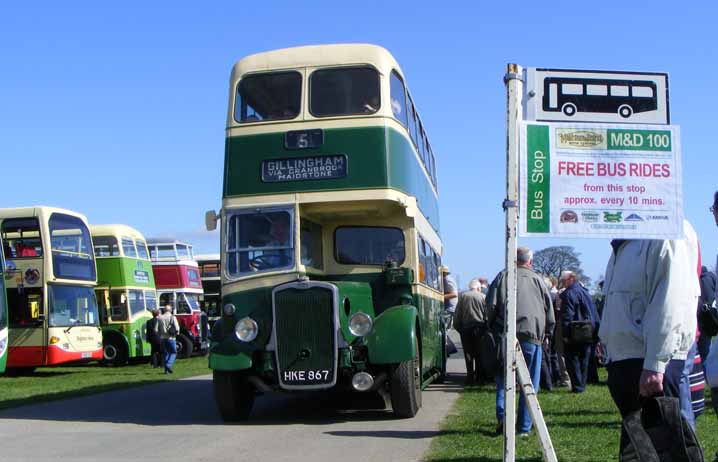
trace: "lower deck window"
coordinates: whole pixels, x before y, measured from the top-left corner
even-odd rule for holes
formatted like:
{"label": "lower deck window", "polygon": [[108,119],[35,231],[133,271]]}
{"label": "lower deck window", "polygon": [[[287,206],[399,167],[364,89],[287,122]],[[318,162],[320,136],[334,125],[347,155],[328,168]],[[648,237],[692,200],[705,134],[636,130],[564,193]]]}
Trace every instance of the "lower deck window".
{"label": "lower deck window", "polygon": [[337,262],[343,264],[370,265],[384,265],[390,262],[396,262],[399,266],[405,261],[405,244],[404,235],[401,229],[386,227],[338,227],[335,232],[335,257]]}
{"label": "lower deck window", "polygon": [[289,210],[255,210],[236,213],[229,217],[226,230],[227,236],[227,270],[230,276],[241,276],[252,273],[291,268],[294,264],[293,213]]}

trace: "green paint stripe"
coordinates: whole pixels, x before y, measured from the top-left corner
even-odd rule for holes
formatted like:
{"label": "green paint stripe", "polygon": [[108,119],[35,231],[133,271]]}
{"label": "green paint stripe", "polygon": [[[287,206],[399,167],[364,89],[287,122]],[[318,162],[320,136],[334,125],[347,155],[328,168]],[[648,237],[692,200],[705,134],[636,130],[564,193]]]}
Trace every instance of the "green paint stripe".
{"label": "green paint stripe", "polygon": [[550,160],[549,127],[545,125],[527,125],[527,132],[527,208],[526,212],[527,232],[532,233],[549,233],[550,171]]}
{"label": "green paint stripe", "polygon": [[649,151],[672,151],[672,134],[670,130],[643,130],[621,129],[608,129],[607,133],[608,139],[608,150]]}

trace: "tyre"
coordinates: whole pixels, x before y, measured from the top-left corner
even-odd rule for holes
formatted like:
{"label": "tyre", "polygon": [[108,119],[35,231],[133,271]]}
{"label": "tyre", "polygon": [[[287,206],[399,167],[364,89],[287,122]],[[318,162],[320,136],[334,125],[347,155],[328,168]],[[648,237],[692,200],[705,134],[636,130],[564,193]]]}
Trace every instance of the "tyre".
{"label": "tyre", "polygon": [[574,115],[577,111],[577,109],[575,105],[571,103],[567,103],[563,105],[562,110],[562,111],[565,115],[570,117]]}
{"label": "tyre", "polygon": [[103,365],[120,366],[127,364],[128,356],[127,348],[121,340],[115,336],[111,336],[107,338],[103,338],[103,359],[102,361]]}
{"label": "tyre", "polygon": [[421,359],[418,346],[418,338],[414,344],[416,358],[402,362],[393,369],[390,376],[390,394],[393,411],[395,416],[399,418],[410,418],[415,416],[422,404],[421,387]]}
{"label": "tyre", "polygon": [[181,359],[185,359],[191,357],[193,350],[193,342],[189,337],[184,334],[179,334],[176,338],[177,357]]}
{"label": "tyre", "polygon": [[213,371],[213,384],[214,396],[217,407],[222,419],[226,422],[235,422],[247,420],[250,414],[255,398],[255,389],[249,382],[245,374],[241,372],[229,371]]}
{"label": "tyre", "polygon": [[437,383],[442,383],[446,380],[447,374],[447,365],[448,357],[446,343],[446,338],[448,334],[445,330],[441,337],[441,355],[439,369],[439,374],[435,381]]}
{"label": "tyre", "polygon": [[633,113],[633,109],[628,105],[623,105],[618,108],[618,114],[623,118],[629,118]]}

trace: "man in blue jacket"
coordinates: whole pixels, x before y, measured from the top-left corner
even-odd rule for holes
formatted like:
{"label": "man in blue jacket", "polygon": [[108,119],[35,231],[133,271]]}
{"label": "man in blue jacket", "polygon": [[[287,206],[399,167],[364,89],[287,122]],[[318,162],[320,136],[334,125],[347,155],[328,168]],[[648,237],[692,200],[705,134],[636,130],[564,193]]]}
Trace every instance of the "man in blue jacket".
{"label": "man in blue jacket", "polygon": [[[564,338],[564,347],[566,363],[571,380],[572,392],[581,394],[585,389],[591,352],[594,345],[594,338],[597,331],[598,316],[592,298],[584,287],[577,281],[575,272],[563,270],[560,281],[564,289],[560,295],[562,316],[561,325]],[[577,330],[583,329],[583,338]],[[590,324],[590,329],[586,326]],[[586,332],[591,334],[586,336]]]}

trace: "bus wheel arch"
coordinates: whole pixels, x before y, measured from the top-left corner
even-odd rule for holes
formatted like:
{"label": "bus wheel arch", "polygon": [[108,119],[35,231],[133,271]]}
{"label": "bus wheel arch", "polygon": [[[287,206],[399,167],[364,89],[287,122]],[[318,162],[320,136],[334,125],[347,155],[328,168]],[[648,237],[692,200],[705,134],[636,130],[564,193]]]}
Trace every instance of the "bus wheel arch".
{"label": "bus wheel arch", "polygon": [[577,111],[577,108],[575,104],[571,103],[566,103],[562,106],[562,110],[563,114],[570,117],[575,115]]}
{"label": "bus wheel arch", "polygon": [[619,106],[617,113],[623,118],[628,118],[632,116],[634,112],[632,107],[628,104],[624,104],[624,105]]}

